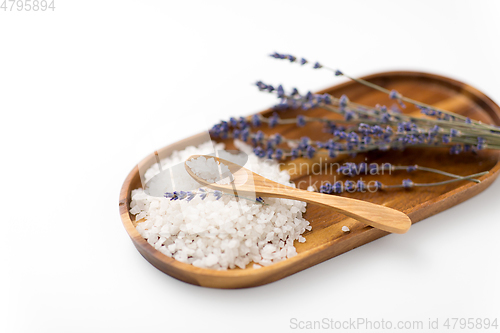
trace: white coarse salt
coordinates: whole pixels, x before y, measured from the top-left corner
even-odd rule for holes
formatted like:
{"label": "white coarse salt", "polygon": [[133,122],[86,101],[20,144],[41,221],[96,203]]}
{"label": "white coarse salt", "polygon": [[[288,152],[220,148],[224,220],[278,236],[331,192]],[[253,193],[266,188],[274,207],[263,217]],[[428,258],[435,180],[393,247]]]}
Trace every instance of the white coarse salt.
{"label": "white coarse salt", "polygon": [[222,163],[218,163],[214,158],[208,158],[208,159],[204,156],[197,157],[199,158],[191,159],[186,161],[186,165],[192,170],[194,174],[210,183],[229,184],[230,182],[229,176],[231,174],[228,166]]}
{"label": "white coarse salt", "polygon": [[[196,147],[190,146],[183,150],[174,152],[168,157],[160,161],[161,168],[155,163],[145,172],[146,188],[133,190],[130,213],[134,215],[138,221],[136,229],[149,243],[162,253],[177,260],[197,267],[221,270],[238,267],[245,268],[249,263],[254,262],[254,268],[270,265],[296,255],[294,241],[305,242],[302,233],[312,228],[302,215],[306,210],[306,203],[289,199],[265,198],[265,205],[252,201],[239,199],[225,194],[219,201],[212,195],[207,196],[203,201],[198,195],[190,201],[184,200],[170,200],[164,197],[149,195],[150,192],[159,193],[176,190],[194,190],[200,185],[185,171],[183,164],[190,156],[208,154],[216,150],[220,158],[230,160],[230,153],[223,151],[224,145],[207,142]],[[286,185],[290,185],[290,175],[285,171],[281,171],[277,162],[258,158],[252,151],[252,147],[236,139],[235,146],[248,155],[248,161],[242,166],[264,177]],[[215,181],[216,177],[202,166],[194,165],[209,175]],[[175,171],[175,175],[160,172],[169,168]],[[219,167],[214,158],[209,162],[212,167]],[[221,166],[216,175],[220,175],[223,167]],[[175,188],[169,188],[170,184],[175,184]],[[166,178],[154,177],[159,174]],[[192,163],[197,164],[198,159]]]}
{"label": "white coarse salt", "polygon": [[342,231],[348,233],[346,232],[350,232],[350,231],[349,227],[345,226],[343,226],[342,229]]}

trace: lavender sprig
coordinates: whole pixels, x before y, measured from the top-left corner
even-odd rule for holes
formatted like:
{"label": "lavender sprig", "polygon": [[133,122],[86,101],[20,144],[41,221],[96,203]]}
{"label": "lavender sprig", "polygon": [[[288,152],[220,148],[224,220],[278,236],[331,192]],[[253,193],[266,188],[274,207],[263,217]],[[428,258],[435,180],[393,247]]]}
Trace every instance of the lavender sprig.
{"label": "lavender sprig", "polygon": [[229,196],[235,197],[262,204],[265,204],[263,197],[257,197],[255,200],[237,195],[231,194],[216,190],[214,191],[207,191],[200,187],[197,191],[182,191],[166,192],[164,195],[165,198],[170,199],[170,201],[183,200],[190,201],[197,196],[203,201],[208,195],[213,195],[216,200],[220,200],[224,195]]}
{"label": "lavender sprig", "polygon": [[[439,186],[456,182],[463,180],[470,180],[481,174],[475,174],[467,176],[448,180],[439,182],[427,183],[416,183],[409,179],[404,179],[401,184],[389,185],[384,184],[379,181],[374,181],[366,182],[360,179],[356,182],[348,180],[344,182],[338,181],[332,184],[328,182],[320,186],[319,192],[326,194],[340,194],[346,192],[359,192],[374,191],[388,189],[402,188],[409,189],[415,187],[424,187]],[[482,176],[485,173],[481,173]]]}
{"label": "lavender sprig", "polygon": [[489,173],[489,171],[480,172],[466,177],[461,176],[451,173],[446,172],[436,169],[417,165],[401,166],[397,166],[387,163],[381,165],[374,163],[361,163],[357,164],[348,162],[341,166],[337,169],[337,173],[347,176],[372,175],[377,175],[386,171],[406,170],[409,173],[414,172],[419,170],[443,175],[461,180],[469,180],[473,182],[479,183],[482,181],[469,177],[480,177]]}
{"label": "lavender sprig", "polygon": [[[500,128],[496,126],[485,124],[479,121],[471,120],[470,118],[445,110],[420,102],[404,96],[400,93],[394,90],[389,90],[366,80],[352,77],[337,69],[333,69],[317,63],[312,67],[315,69],[323,69],[331,71],[337,76],[344,76],[351,80],[387,94],[391,99],[395,99],[403,108],[404,106],[403,101],[417,106],[421,111],[423,113],[429,116],[436,117],[437,119],[452,120],[454,121],[458,119],[466,124],[480,128],[488,129],[497,133],[500,133]],[[276,52],[270,56],[278,59],[283,59],[281,54]],[[291,62],[295,62],[296,57],[289,55],[288,58]]]}

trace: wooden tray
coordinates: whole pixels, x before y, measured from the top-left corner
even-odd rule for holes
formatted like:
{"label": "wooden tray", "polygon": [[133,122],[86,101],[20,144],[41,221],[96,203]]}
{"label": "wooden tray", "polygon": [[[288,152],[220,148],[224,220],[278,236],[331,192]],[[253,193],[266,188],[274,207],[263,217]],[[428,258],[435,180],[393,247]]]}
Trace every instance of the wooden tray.
{"label": "wooden tray", "polygon": [[[156,160],[153,153],[140,162],[128,175],[121,190],[119,205],[122,221],[136,248],[154,266],[172,277],[196,285],[218,288],[244,288],[266,284],[283,278],[386,235],[387,233],[362,224],[356,221],[315,205],[309,205],[304,217],[311,222],[312,230],[303,234],[307,241],[303,243],[295,242],[298,254],[294,257],[260,269],[247,268],[222,271],[198,268],[175,260],[154,249],[135,229],[134,216],[129,214],[131,195],[132,190],[141,187],[139,171],[152,165]],[[406,212],[414,223],[461,203],[486,189],[498,176],[500,167],[498,151],[480,151],[477,155],[470,153],[450,156],[448,149],[432,148],[427,149],[411,148],[404,151],[372,152],[352,158],[343,158],[336,161],[341,164],[347,161],[377,163],[390,163],[396,165],[411,165],[416,164],[462,175],[466,175],[489,170],[489,174],[482,177],[479,184],[465,181],[452,183],[444,186],[406,190],[380,191],[376,193],[356,193],[344,195],[388,206]],[[363,78],[389,89],[395,89],[407,97],[489,123],[500,125],[500,108],[489,98],[479,91],[463,83],[444,77],[420,72],[385,72],[368,76]],[[368,105],[384,104],[390,106],[393,102],[384,94],[353,82],[349,82],[326,89],[320,93],[327,92],[338,97],[345,93],[352,101]],[[306,135],[315,140],[328,137],[316,124],[309,124],[302,129],[292,125],[282,125],[270,130],[264,125],[262,130],[269,133],[277,131],[291,138],[299,138]],[[171,152],[202,143],[208,137],[201,133],[154,152],[162,157],[168,156]],[[410,174],[414,182],[432,182],[448,179],[442,176],[421,171]],[[367,181],[377,179],[387,184],[399,183],[409,175],[402,171],[389,176],[363,177]],[[311,182],[328,179],[322,175],[313,176],[296,174],[292,177],[303,189]],[[322,109],[306,111],[313,116],[330,116],[333,114]],[[283,112],[281,118],[294,117],[303,110]],[[417,109],[409,105],[405,113],[418,113]],[[351,233],[343,233],[340,228],[345,225],[351,229]],[[233,148],[231,142],[226,141],[228,149]],[[267,110],[261,113],[268,116],[272,111]]]}

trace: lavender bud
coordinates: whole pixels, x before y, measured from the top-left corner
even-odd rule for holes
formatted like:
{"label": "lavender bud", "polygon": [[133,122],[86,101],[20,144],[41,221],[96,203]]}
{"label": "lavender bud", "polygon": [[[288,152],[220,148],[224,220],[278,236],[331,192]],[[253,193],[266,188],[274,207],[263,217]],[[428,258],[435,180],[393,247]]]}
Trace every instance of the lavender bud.
{"label": "lavender bud", "polygon": [[297,126],[300,127],[304,127],[306,125],[306,121],[304,116],[302,115],[298,115],[296,119],[297,121]]}
{"label": "lavender bud", "polygon": [[247,142],[248,138],[250,133],[248,128],[246,128],[242,130],[241,135],[241,140],[245,142]]}
{"label": "lavender bud", "polygon": [[358,192],[364,192],[366,189],[366,185],[364,181],[360,180],[359,179],[356,185],[356,188]]}
{"label": "lavender bud", "polygon": [[338,194],[342,193],[343,191],[343,186],[342,182],[338,181],[334,183],[332,187],[333,193]]}
{"label": "lavender bud", "polygon": [[324,67],[318,62],[316,62],[313,67],[314,69],[318,69]]}
{"label": "lavender bud", "polygon": [[328,94],[323,94],[323,100],[324,104],[328,104],[326,105],[332,104],[332,100],[330,95]]}
{"label": "lavender bud", "polygon": [[268,124],[270,128],[274,128],[278,123],[279,121],[279,117],[277,113],[275,111],[272,116],[269,119],[269,120]]}
{"label": "lavender bud", "polygon": [[345,182],[345,187],[346,191],[351,192],[353,192],[355,189],[355,183],[352,181],[348,180],[346,181]]}
{"label": "lavender bud", "polygon": [[284,89],[282,85],[279,85],[277,89],[277,96],[280,98],[284,97],[285,94]]}
{"label": "lavender bud", "polygon": [[255,155],[261,158],[265,156],[265,151],[260,147],[255,147],[253,151]]}
{"label": "lavender bud", "polygon": [[339,105],[342,107],[348,106],[347,105],[349,101],[348,97],[346,95],[342,95],[339,100]]}
{"label": "lavender bud", "polygon": [[404,188],[410,188],[414,186],[414,184],[412,180],[410,179],[406,179],[402,181],[402,184]]}
{"label": "lavender bud", "polygon": [[400,95],[396,90],[392,90],[389,95],[389,98],[392,99],[400,99]]}
{"label": "lavender bud", "polygon": [[262,124],[261,123],[260,115],[256,114],[252,116],[252,124],[254,127],[258,127]]}
{"label": "lavender bud", "polygon": [[325,184],[320,186],[320,193],[331,194],[332,192],[332,185],[328,182],[326,183]]}
{"label": "lavender bud", "polygon": [[258,81],[255,83],[259,90],[261,91],[267,89],[267,85],[265,84],[261,81]]}
{"label": "lavender bud", "polygon": [[413,166],[408,166],[407,168],[407,172],[412,172],[417,170],[417,166],[415,165]]}
{"label": "lavender bud", "polygon": [[278,145],[282,143],[283,139],[282,135],[278,133],[277,132],[274,136],[274,140],[276,145]]}
{"label": "lavender bud", "polygon": [[457,130],[452,128],[451,130],[450,128],[450,137],[455,137],[460,136],[460,132]]}
{"label": "lavender bud", "polygon": [[312,146],[308,146],[306,149],[306,156],[309,158],[313,158],[316,151],[314,147]]}
{"label": "lavender bud", "polygon": [[283,156],[283,152],[282,149],[276,149],[275,153],[274,158],[279,161],[280,160],[281,160]]}

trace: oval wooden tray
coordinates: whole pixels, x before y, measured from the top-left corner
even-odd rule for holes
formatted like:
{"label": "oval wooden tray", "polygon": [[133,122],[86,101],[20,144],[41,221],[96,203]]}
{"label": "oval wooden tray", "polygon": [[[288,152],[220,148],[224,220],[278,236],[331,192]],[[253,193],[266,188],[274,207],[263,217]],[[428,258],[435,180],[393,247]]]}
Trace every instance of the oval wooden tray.
{"label": "oval wooden tray", "polygon": [[[309,205],[304,216],[311,222],[312,230],[303,234],[307,241],[303,243],[295,242],[298,254],[294,257],[266,267],[254,270],[250,264],[247,269],[235,269],[220,271],[199,268],[175,260],[154,249],[135,229],[134,215],[128,214],[132,190],[141,187],[140,170],[145,170],[156,162],[155,154],[164,157],[177,150],[206,141],[206,134],[201,133],[161,149],[148,156],[131,171],[121,189],[119,207],[123,224],[137,249],[156,268],[177,279],[196,285],[218,288],[244,288],[266,284],[283,278],[379,238],[388,234],[315,205]],[[353,159],[338,159],[340,164],[346,161],[378,163],[390,163],[396,165],[411,165],[416,164],[462,175],[466,175],[489,170],[489,174],[482,177],[479,184],[465,181],[453,183],[443,186],[408,190],[380,191],[376,193],[356,193],[344,195],[388,206],[405,212],[414,223],[454,206],[483,191],[497,178],[500,167],[498,151],[481,151],[477,154],[450,155],[447,149],[422,149],[414,148],[403,151],[376,152],[360,155]],[[388,89],[395,89],[404,95],[419,101],[489,123],[500,125],[500,108],[489,98],[479,91],[465,84],[446,77],[416,72],[385,72],[363,77]],[[352,101],[368,105],[384,104],[388,106],[393,103],[386,95],[353,82],[348,82],[323,90],[335,96],[347,95]],[[315,140],[328,136],[312,123],[302,129],[291,125],[285,125],[269,130],[264,125],[263,132],[279,132],[291,138],[297,138],[306,135]],[[316,181],[329,179],[324,176],[295,174],[291,177],[303,188]],[[417,172],[410,175],[415,182],[431,182],[445,180],[442,176],[424,172]],[[409,175],[405,172],[373,178],[388,184],[399,183]],[[322,109],[309,110],[308,115],[319,116],[332,114]],[[302,110],[284,112],[282,117],[295,117]],[[405,113],[417,113],[416,107],[408,106]],[[340,228],[346,224],[352,231],[345,234]],[[228,150],[233,148],[231,142],[227,141]],[[260,112],[265,115],[270,114],[271,110]]]}

